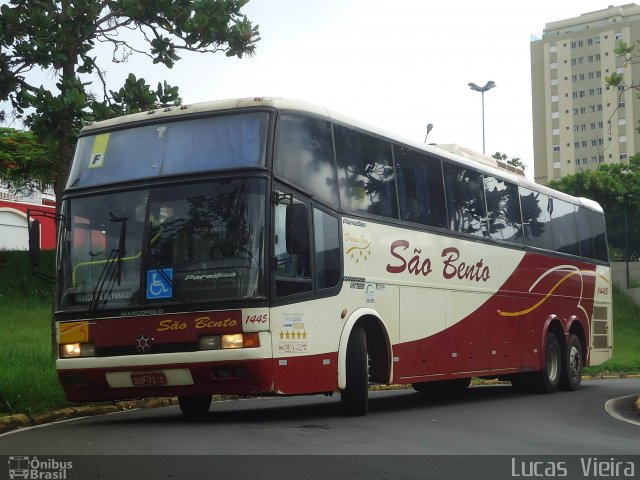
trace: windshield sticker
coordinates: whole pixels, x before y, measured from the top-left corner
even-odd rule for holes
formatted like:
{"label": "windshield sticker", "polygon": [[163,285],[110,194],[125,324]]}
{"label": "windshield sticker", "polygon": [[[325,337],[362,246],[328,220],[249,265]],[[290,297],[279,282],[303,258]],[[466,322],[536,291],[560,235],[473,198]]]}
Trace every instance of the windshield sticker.
{"label": "windshield sticker", "polygon": [[104,134],[100,134],[95,137],[93,148],[91,153],[88,167],[89,169],[96,168],[100,168],[103,166],[104,158],[105,157],[110,135],[110,133],[106,133]]}
{"label": "windshield sticker", "polygon": [[161,299],[172,298],[173,276],[173,268],[166,268],[162,269],[147,270],[147,288],[146,299]]}

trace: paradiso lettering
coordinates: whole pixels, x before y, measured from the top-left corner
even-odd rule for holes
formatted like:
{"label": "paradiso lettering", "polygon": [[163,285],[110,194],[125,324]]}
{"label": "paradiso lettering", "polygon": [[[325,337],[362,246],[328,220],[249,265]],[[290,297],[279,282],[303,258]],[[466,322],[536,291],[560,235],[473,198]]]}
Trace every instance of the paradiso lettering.
{"label": "paradiso lettering", "polygon": [[[490,278],[490,270],[488,266],[483,263],[483,259],[478,260],[474,263],[462,261],[459,249],[453,247],[443,248],[441,253],[442,267],[442,276],[446,279],[453,279],[468,280],[476,282],[487,282]],[[413,249],[413,255],[406,250],[410,250],[410,243],[406,240],[395,240],[390,247],[390,253],[397,261],[392,264],[387,264],[386,268],[387,272],[394,274],[399,274],[407,271],[416,276],[421,276],[428,277],[433,271],[434,266],[431,257],[422,257],[422,249],[415,247]]]}
{"label": "paradiso lettering", "polygon": [[[205,316],[199,317],[193,320],[193,325],[196,329],[211,328],[225,328],[237,326],[237,320],[231,318],[227,318],[222,320],[212,320],[210,317]],[[157,332],[181,330],[186,330],[189,326],[188,321],[183,321],[170,319],[166,319],[159,322]]]}

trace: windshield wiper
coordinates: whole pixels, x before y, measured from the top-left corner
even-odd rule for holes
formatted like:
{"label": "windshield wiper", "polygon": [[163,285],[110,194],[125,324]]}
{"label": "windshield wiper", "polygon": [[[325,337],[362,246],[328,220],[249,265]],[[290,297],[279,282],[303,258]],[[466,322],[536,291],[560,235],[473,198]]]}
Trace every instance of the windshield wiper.
{"label": "windshield wiper", "polygon": [[[111,222],[117,223],[121,223],[119,235],[118,248],[111,251],[101,272],[92,294],[92,298],[88,310],[90,314],[94,314],[100,303],[100,297],[104,289],[105,285],[109,285],[105,297],[105,304],[108,299],[113,289],[114,283],[120,286],[122,277],[122,260],[125,255],[126,227],[126,222],[130,219],[127,217],[117,217],[111,212],[109,212]],[[115,270],[113,267],[115,263]]]}
{"label": "windshield wiper", "polygon": [[117,260],[118,256],[118,249],[113,249],[109,255],[97,281],[92,294],[91,302],[88,308],[89,314],[94,314],[98,307],[104,286],[108,283],[111,285],[109,292],[111,291],[117,272],[113,267]]}
{"label": "windshield wiper", "polygon": [[120,233],[119,238],[119,243],[117,251],[116,277],[118,286],[120,286],[121,282],[122,274],[122,259],[125,255],[126,225],[129,218],[124,216],[122,217],[117,217],[111,212],[109,212],[111,218],[111,222],[117,223],[121,223]]}

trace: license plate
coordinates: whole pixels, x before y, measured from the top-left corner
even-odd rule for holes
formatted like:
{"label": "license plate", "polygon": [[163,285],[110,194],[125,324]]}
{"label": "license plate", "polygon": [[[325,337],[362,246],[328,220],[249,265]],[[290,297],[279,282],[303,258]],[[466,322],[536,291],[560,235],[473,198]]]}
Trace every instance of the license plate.
{"label": "license plate", "polygon": [[167,383],[165,374],[162,372],[152,372],[148,373],[135,373],[131,374],[131,379],[134,386],[159,386],[164,385]]}

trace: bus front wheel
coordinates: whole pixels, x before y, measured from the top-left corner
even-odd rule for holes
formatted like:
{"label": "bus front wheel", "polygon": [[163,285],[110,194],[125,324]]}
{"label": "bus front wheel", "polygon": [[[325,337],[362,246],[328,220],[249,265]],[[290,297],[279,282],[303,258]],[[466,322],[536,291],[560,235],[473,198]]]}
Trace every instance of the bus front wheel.
{"label": "bus front wheel", "polygon": [[344,413],[351,416],[363,416],[367,414],[368,410],[368,393],[369,371],[366,336],[365,332],[362,327],[357,326],[352,331],[347,344],[346,361],[346,371],[347,387],[341,391],[341,402]]}
{"label": "bus front wheel", "polygon": [[211,395],[204,395],[200,396],[179,396],[178,399],[180,408],[183,414],[189,416],[203,416],[208,412],[212,401]]}

